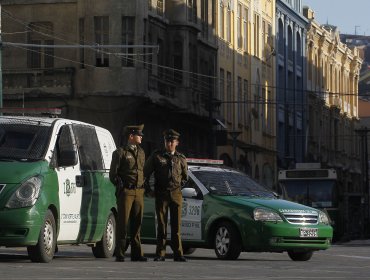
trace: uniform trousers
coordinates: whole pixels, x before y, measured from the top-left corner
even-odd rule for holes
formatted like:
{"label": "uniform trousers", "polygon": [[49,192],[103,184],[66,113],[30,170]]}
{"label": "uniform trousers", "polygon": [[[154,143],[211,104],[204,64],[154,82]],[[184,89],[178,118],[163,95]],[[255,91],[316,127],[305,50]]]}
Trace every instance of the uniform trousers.
{"label": "uniform trousers", "polygon": [[174,258],[181,256],[183,256],[183,253],[181,241],[181,235],[180,228],[181,230],[182,198],[182,194],[180,188],[172,191],[168,191],[157,193],[156,194],[155,204],[158,223],[157,228],[157,240],[156,255],[164,257],[166,253],[167,224],[168,222],[168,209],[170,212],[171,241],[172,249],[174,254]]}
{"label": "uniform trousers", "polygon": [[141,243],[140,234],[143,215],[144,201],[144,188],[130,189],[125,188],[121,190],[117,198],[118,216],[117,234],[116,257],[123,257],[127,247],[128,224],[130,220],[131,251],[131,258],[137,258],[144,255],[141,248]]}

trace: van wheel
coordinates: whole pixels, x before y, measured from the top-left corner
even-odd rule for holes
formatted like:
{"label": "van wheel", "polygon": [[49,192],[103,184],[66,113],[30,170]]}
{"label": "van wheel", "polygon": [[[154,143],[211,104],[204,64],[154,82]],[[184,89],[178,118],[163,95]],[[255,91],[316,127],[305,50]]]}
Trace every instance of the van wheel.
{"label": "van wheel", "polygon": [[47,263],[53,259],[56,247],[56,229],[54,216],[49,209],[46,213],[42,227],[39,236],[37,245],[27,247],[28,254],[32,262],[36,262]]}
{"label": "van wheel", "polygon": [[306,261],[310,260],[313,254],[313,251],[302,252],[288,251],[288,254],[290,258],[294,261]]}
{"label": "van wheel", "polygon": [[92,251],[94,256],[97,258],[109,258],[113,256],[115,248],[116,240],[115,236],[116,230],[116,222],[114,214],[111,212],[108,217],[103,235],[101,241],[97,242],[95,247],[92,247]]}
{"label": "van wheel", "polygon": [[241,252],[241,239],[238,230],[229,222],[221,222],[216,228],[215,232],[214,241],[214,246],[216,254],[219,259],[228,260],[234,260],[238,258]]}

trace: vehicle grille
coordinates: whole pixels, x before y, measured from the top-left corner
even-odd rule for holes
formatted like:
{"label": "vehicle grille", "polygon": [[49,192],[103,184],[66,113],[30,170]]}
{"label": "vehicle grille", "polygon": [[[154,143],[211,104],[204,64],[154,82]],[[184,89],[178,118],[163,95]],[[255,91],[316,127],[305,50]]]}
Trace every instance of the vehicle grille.
{"label": "vehicle grille", "polygon": [[294,224],[307,225],[311,225],[318,224],[318,214],[316,213],[284,213],[284,216],[289,223]]}

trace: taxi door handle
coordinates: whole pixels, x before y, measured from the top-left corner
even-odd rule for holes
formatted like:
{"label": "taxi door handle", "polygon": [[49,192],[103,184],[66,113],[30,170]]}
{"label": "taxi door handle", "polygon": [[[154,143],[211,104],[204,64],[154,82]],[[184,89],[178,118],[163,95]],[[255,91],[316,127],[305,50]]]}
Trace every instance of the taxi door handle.
{"label": "taxi door handle", "polygon": [[84,177],[81,175],[76,175],[75,182],[76,180],[76,186],[78,187],[82,187],[80,188],[84,187]]}

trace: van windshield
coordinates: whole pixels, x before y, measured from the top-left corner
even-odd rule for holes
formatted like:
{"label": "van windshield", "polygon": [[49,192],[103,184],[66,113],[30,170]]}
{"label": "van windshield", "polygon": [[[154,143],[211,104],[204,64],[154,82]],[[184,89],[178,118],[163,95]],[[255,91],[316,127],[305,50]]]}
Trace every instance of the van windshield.
{"label": "van windshield", "polygon": [[255,181],[245,174],[231,169],[214,169],[210,168],[207,170],[191,170],[194,175],[208,190],[211,193],[219,195],[226,195],[243,196],[265,198],[275,198],[274,193]]}
{"label": "van windshield", "polygon": [[14,123],[4,122],[0,121],[0,160],[37,160],[42,159],[48,142],[50,130],[50,126],[42,125],[36,125],[24,123]]}

